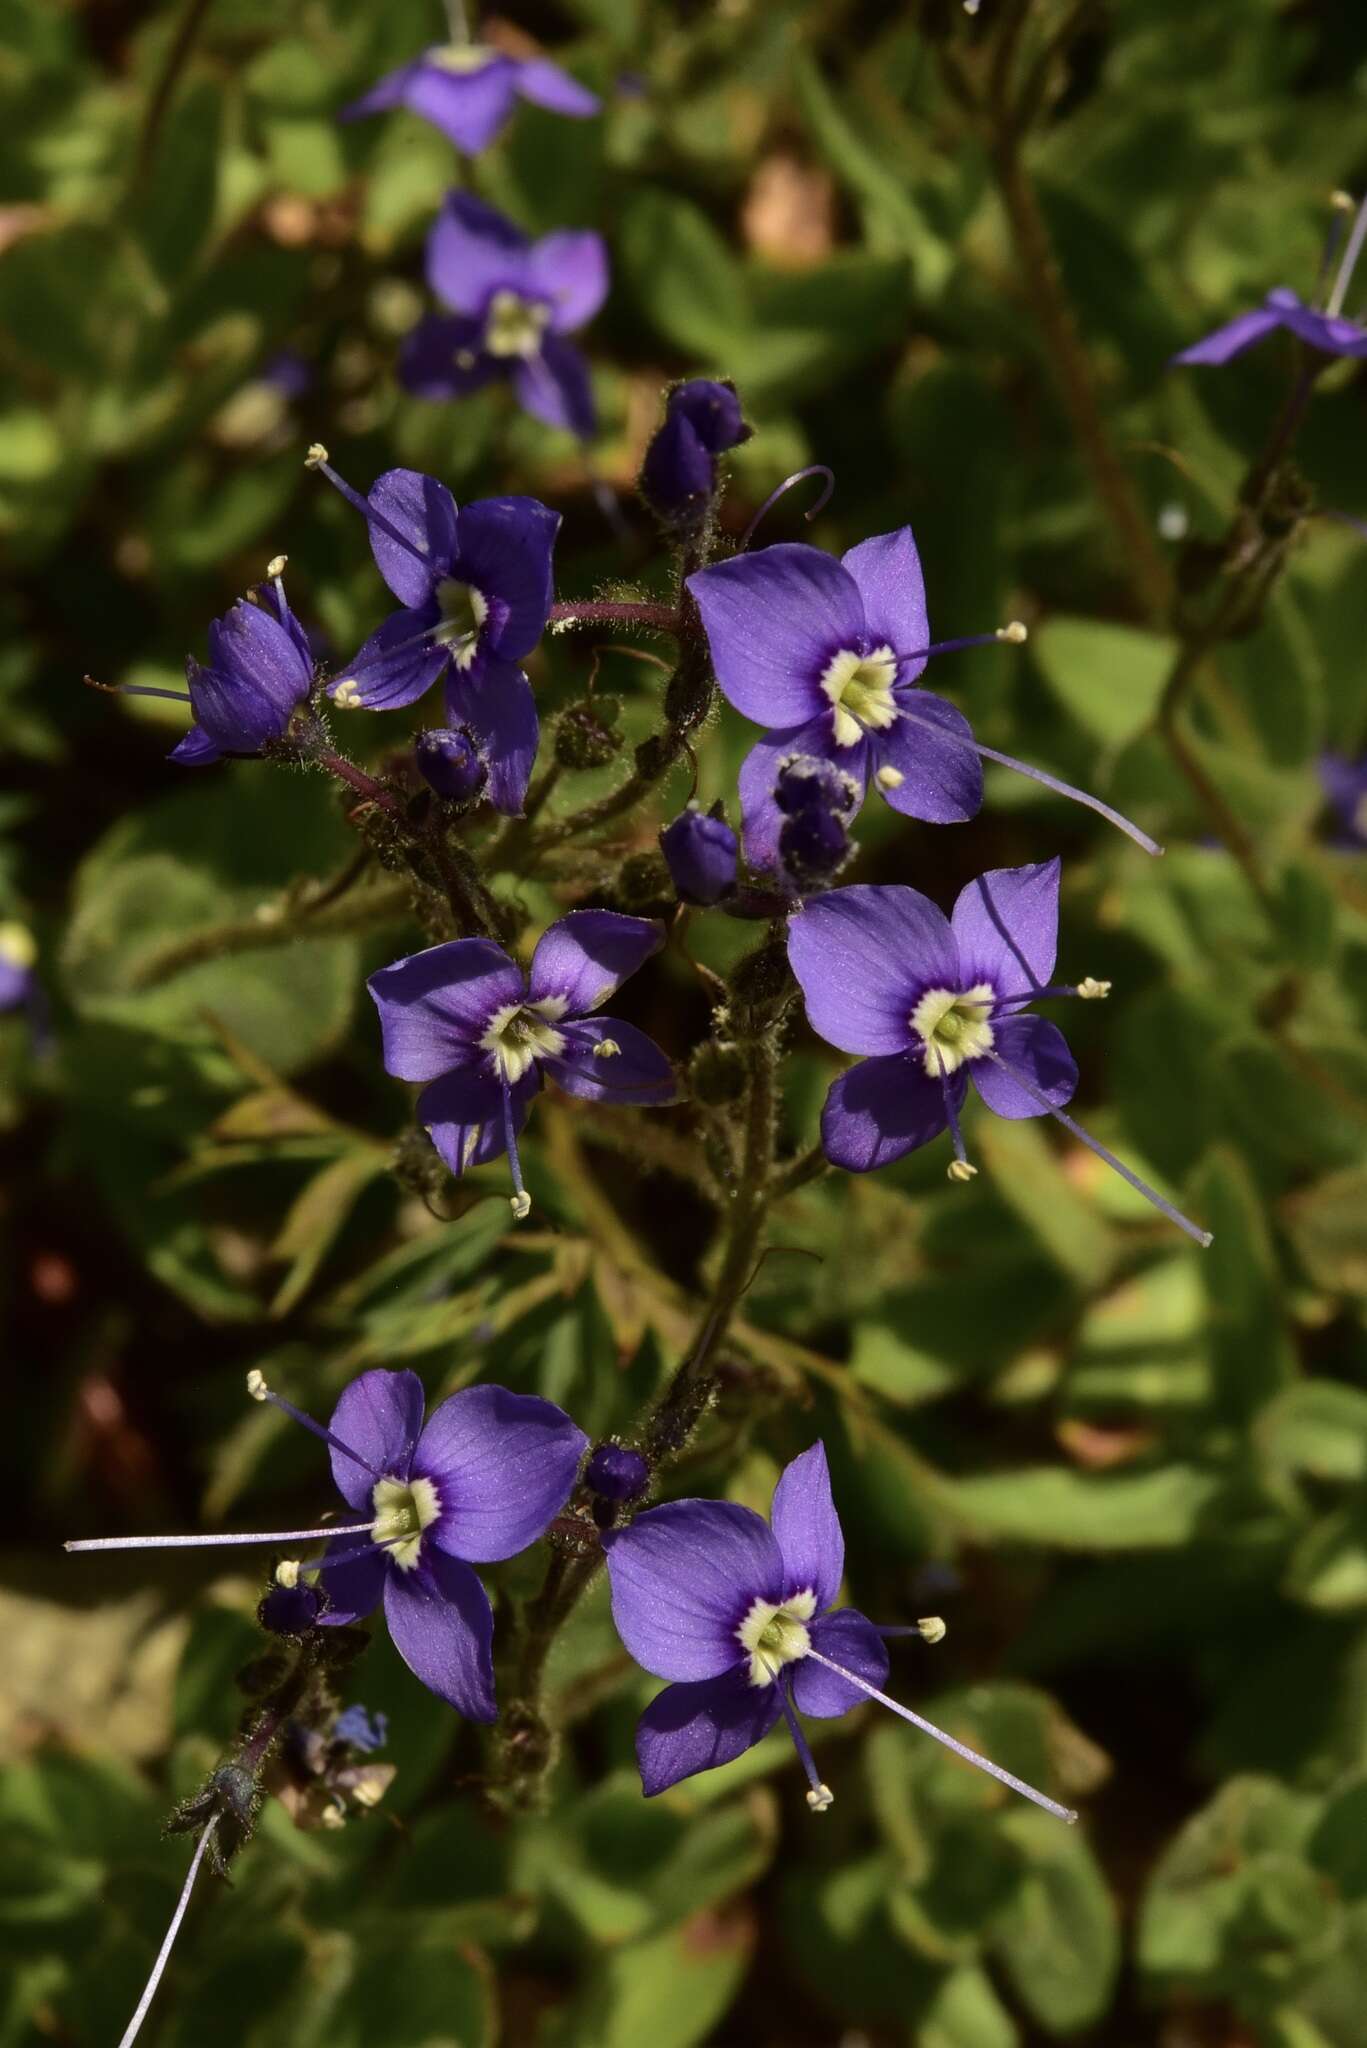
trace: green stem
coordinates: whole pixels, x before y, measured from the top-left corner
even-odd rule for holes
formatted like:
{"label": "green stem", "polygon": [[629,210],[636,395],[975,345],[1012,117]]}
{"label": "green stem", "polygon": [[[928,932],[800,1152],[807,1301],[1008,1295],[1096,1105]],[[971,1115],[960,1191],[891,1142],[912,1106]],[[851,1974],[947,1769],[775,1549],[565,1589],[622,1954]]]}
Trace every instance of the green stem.
{"label": "green stem", "polygon": [[818,1179],[829,1170],[830,1164],[819,1143],[778,1170],[773,1185],[773,1199],[777,1201]]}
{"label": "green stem", "polygon": [[345,935],[408,916],[411,911],[411,889],[406,883],[382,883],[313,911],[309,904],[270,906],[270,917],[256,916],[227,921],[162,945],[139,962],[130,977],[133,990],[149,989],[190,968],[227,956],[290,945],[299,939]]}

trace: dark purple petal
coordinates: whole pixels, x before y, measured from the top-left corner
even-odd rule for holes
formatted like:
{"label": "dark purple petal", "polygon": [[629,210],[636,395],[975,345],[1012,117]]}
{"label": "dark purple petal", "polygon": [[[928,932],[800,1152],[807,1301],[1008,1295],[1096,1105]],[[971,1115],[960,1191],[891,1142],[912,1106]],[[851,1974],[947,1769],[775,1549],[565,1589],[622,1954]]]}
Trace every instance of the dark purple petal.
{"label": "dark purple petal", "polygon": [[426,1085],[418,1098],[415,1108],[416,1119],[425,1129],[438,1124],[479,1125],[502,1116],[503,1084],[486,1061],[451,1068]]}
{"label": "dark purple petal", "polygon": [[[351,1449],[378,1474],[406,1480],[414,1448],[422,1430],[425,1396],[422,1383],[412,1371],[372,1369],[353,1379],[340,1396],[329,1422],[331,1434]],[[328,1447],[334,1482],[351,1507],[370,1511],[375,1479],[359,1465],[332,1446]]]}
{"label": "dark purple petal", "polygon": [[640,475],[640,488],[652,510],[665,520],[682,520],[700,516],[716,489],[716,461],[703,445],[692,423],[683,415],[670,412],[647,446]]}
{"label": "dark purple petal", "polygon": [[211,738],[227,751],[238,736],[249,741],[248,751],[283,731],[297,705],[309,694],[313,680],[312,660],[271,610],[243,601],[209,627],[210,666],[191,665],[187,671],[193,710]]}
{"label": "dark purple petal", "polygon": [[[562,1054],[544,1059],[544,1070],[564,1091],[581,1098],[630,1107],[658,1106],[678,1100],[678,1084],[671,1061],[645,1033],[621,1019],[600,1016],[565,1027],[566,1048]],[[615,1045],[618,1051],[602,1057],[594,1048],[607,1042]]]}
{"label": "dark purple petal", "polygon": [[547,332],[537,355],[516,361],[511,374],[519,404],[529,415],[552,427],[564,429],[582,439],[590,439],[596,430],[597,418],[587,364],[578,350],[553,332]]}
{"label": "dark purple petal", "polygon": [[496,634],[490,632],[490,646],[507,659],[519,660],[534,647],[544,631],[553,598],[552,554],[562,517],[532,497],[516,496],[472,502],[460,514],[457,577],[475,586],[486,597],[497,596],[506,608]]}
{"label": "dark purple petal", "polygon": [[466,317],[429,314],[420,319],[403,339],[398,366],[400,379],[407,391],[433,401],[471,394],[503,374],[503,366],[484,351],[482,321]]}
{"label": "dark purple petal", "polygon": [[183,765],[207,765],[222,758],[222,749],[197,725],[191,727],[167,758]]}
{"label": "dark purple petal", "polygon": [[739,851],[736,835],[726,820],[691,804],[660,833],[660,843],[674,886],[682,901],[701,906],[712,906],[735,888]]}
{"label": "dark purple petal", "polygon": [[518,1395],[498,1386],[482,1385],[463,1389],[436,1407],[423,1432],[413,1460],[413,1471],[435,1482],[442,1509],[428,1536],[444,1552],[476,1563],[510,1558],[537,1540],[569,1498],[589,1439],[559,1407],[539,1397]]}
{"label": "dark purple petal", "polygon": [[401,610],[390,615],[327,688],[330,699],[343,692],[342,709],[390,710],[405,707],[423,697],[450,662],[449,650],[429,637],[440,616],[434,601],[419,610]]}
{"label": "dark purple petal", "polygon": [[974,749],[972,729],[962,713],[942,698],[914,687],[894,693],[902,716],[889,728],[869,736],[876,768],[889,767],[903,779],[895,788],[876,783],[889,805],[900,813],[933,823],[956,823],[973,817],[981,807],[983,786],[981,761]]}
{"label": "dark purple petal", "polygon": [[850,747],[835,747],[829,710],[806,725],[765,735],[752,749],[741,766],[738,781],[744,849],[748,860],[754,867],[771,872],[780,866],[780,840],[787,816],[775,799],[775,790],[782,764],[795,757],[829,760],[851,779],[861,799],[868,773],[869,747],[865,739]]}
{"label": "dark purple petal", "polygon": [[[993,1020],[994,1049],[1006,1066],[1020,1071],[1053,1106],[1062,1108],[1071,1098],[1078,1082],[1077,1068],[1062,1033],[1051,1023],[1039,1017],[1025,1015]],[[1044,1115],[1046,1110],[989,1058],[981,1057],[972,1061],[968,1069],[977,1091],[989,1108],[1004,1118],[1020,1120]]]}
{"label": "dark purple petal", "polygon": [[647,1490],[651,1475],[650,1466],[640,1452],[609,1440],[595,1449],[585,1470],[584,1483],[592,1491],[608,1501],[623,1502],[637,1498]]}
{"label": "dark purple petal", "polygon": [[693,428],[703,448],[714,454],[729,450],[750,438],[752,430],[744,420],[740,400],[733,384],[727,381],[694,378],[676,386],[667,394],[668,417],[685,419]]}
{"label": "dark purple petal", "polygon": [[[887,1165],[938,1136],[948,1126],[941,1083],[926,1074],[918,1059],[903,1057],[865,1059],[832,1083],[823,1109],[821,1126],[823,1151],[832,1163],[849,1171],[866,1172]],[[956,1113],[966,1090],[962,1069],[948,1080]]]}
{"label": "dark purple petal", "polygon": [[457,149],[470,156],[480,153],[495,138],[513,110],[516,85],[516,65],[504,56],[494,56],[477,70],[453,71],[430,61],[414,66],[404,96],[406,106],[444,133]]}
{"label": "dark purple petal", "polygon": [[609,290],[609,270],[606,244],[601,236],[592,230],[562,230],[539,239],[530,249],[527,268],[532,292],[551,305],[551,328],[558,333],[572,332],[584,324],[599,310]]}
{"label": "dark purple petal", "polygon": [[818,1613],[831,1605],[838,1594],[844,1563],[844,1538],[832,1496],[824,1444],[819,1442],[786,1466],[775,1490],[770,1517],[772,1530],[782,1552],[785,1572],[785,1598],[808,1588],[815,1593]]}
{"label": "dark purple petal", "polygon": [[255,599],[256,605],[279,623],[292,641],[302,669],[312,677],[314,666],[314,656],[308,633],[294,614],[285,595],[282,578],[277,577],[257,586]]}
{"label": "dark purple petal", "polygon": [[453,666],[447,674],[446,697],[448,721],[467,727],[475,738],[488,766],[487,797],[495,809],[509,816],[521,813],[539,742],[539,719],[530,682],[515,662],[490,655],[476,676],[463,674]]}
{"label": "dark purple petal", "polygon": [[[923,574],[909,525],[890,533],[871,537],[843,554],[842,563],[859,589],[864,608],[868,646],[885,645],[902,655],[925,647],[930,640]],[[923,659],[899,669],[899,679],[904,683],[914,679],[926,665]]]}
{"label": "dark purple petal", "polygon": [[488,779],[488,768],[471,736],[462,728],[441,727],[418,732],[414,744],[415,764],[429,786],[441,797],[457,803],[468,803],[479,794]]}
{"label": "dark purple petal", "polygon": [[836,889],[807,903],[788,923],[788,958],[803,992],[809,1022],[826,1041],[852,1053],[890,1054],[907,1049],[915,1042],[909,1016],[926,987],[960,988],[958,951],[948,922],[931,900],[906,886],[857,886]]}
{"label": "dark purple petal", "polygon": [[1260,341],[1283,324],[1277,312],[1261,308],[1241,315],[1171,358],[1175,364],[1222,365],[1247,348]]}
{"label": "dark purple petal", "polygon": [[404,958],[370,976],[367,984],[380,1016],[386,1070],[399,1079],[427,1082],[471,1058],[495,1011],[523,999],[523,973],[492,940],[472,938],[450,942]]}
{"label": "dark purple petal", "polygon": [[759,1742],[772,1728],[780,1712],[779,1694],[774,1684],[752,1686],[747,1662],[722,1675],[699,1682],[670,1684],[648,1705],[637,1726],[636,1748],[644,1795],[650,1798],[695,1773],[729,1763]]}
{"label": "dark purple petal", "polygon": [[835,652],[861,647],[865,632],[864,612],[857,585],[841,564],[815,547],[784,543],[733,558],[696,572],[685,580],[701,612],[720,689],[737,710],[767,728],[794,728],[830,707],[820,680]]}
{"label": "dark purple petal", "polygon": [[[809,1623],[809,1632],[814,1648],[879,1689],[884,1689],[889,1671],[888,1653],[882,1638],[870,1622],[855,1609],[842,1609]],[[866,1694],[809,1657],[791,1666],[794,1702],[801,1713],[816,1718],[836,1718],[864,1701]]]}
{"label": "dark purple petal", "polygon": [[967,885],[958,895],[950,921],[958,945],[963,989],[989,982],[1000,997],[1047,985],[1053,973],[1057,947],[1058,903],[1061,863],[1058,858],[1021,868],[990,870]]}
{"label": "dark purple petal", "polygon": [[405,103],[408,91],[415,75],[421,67],[420,62],[410,62],[387,74],[366,93],[342,109],[337,118],[342,121],[349,121],[394,108]]}
{"label": "dark purple petal", "polygon": [[470,1566],[425,1543],[419,1565],[408,1573],[394,1566],[385,1576],[384,1607],[391,1638],[404,1661],[424,1685],[469,1720],[492,1723],[497,1714],[492,1657],[493,1617],[484,1587]]}
{"label": "dark purple petal", "polygon": [[[446,1100],[441,1079],[431,1084],[419,1099],[418,1114],[439,1156],[454,1175],[459,1177],[470,1167],[488,1163],[506,1152],[506,1130],[501,1087],[497,1109],[482,1122],[471,1122],[458,1115],[442,1116],[441,1105]],[[534,1064],[510,1090],[515,1135],[520,1134],[541,1084],[540,1068]]]}
{"label": "dark purple petal", "polygon": [[379,475],[367,495],[367,502],[408,544],[404,545],[374,521],[368,522],[373,555],[387,585],[404,606],[417,609],[430,603],[437,581],[447,573],[457,550],[458,518],[455,501],[446,486],[424,473],[398,468]]}
{"label": "dark purple petal", "polygon": [[599,112],[601,105],[599,98],[552,61],[542,58],[517,63],[514,83],[518,93],[529,102],[556,113],[573,118],[588,118]]}
{"label": "dark purple petal", "polygon": [[529,974],[529,994],[534,1001],[557,996],[567,1005],[562,1015],[579,1018],[596,1009],[664,943],[663,927],[656,921],[605,910],[573,911],[548,928],[536,946]]}
{"label": "dark purple petal", "polygon": [[[383,1597],[386,1578],[390,1567],[387,1553],[378,1546],[358,1555],[365,1547],[366,1539],[354,1536],[334,1540],[324,1558],[320,1583],[328,1602],[326,1609],[318,1618],[323,1625],[345,1626],[372,1613]],[[328,1557],[334,1555],[344,1561],[329,1564]]]}
{"label": "dark purple petal", "polygon": [[645,1511],[625,1529],[604,1536],[611,1587],[613,1619],[623,1643],[639,1664],[663,1678],[692,1680],[717,1677],[734,1666],[742,1653],[736,1631],[756,1598],[778,1604],[782,1595],[783,1565],[780,1549],[767,1524],[755,1512],[733,1503],[689,1499]]}
{"label": "dark purple petal", "polygon": [[449,194],[429,235],[427,245],[427,274],[432,290],[452,312],[481,318],[493,292],[504,288],[525,297],[533,295],[527,276],[528,240],[505,217],[469,193],[455,192]]}

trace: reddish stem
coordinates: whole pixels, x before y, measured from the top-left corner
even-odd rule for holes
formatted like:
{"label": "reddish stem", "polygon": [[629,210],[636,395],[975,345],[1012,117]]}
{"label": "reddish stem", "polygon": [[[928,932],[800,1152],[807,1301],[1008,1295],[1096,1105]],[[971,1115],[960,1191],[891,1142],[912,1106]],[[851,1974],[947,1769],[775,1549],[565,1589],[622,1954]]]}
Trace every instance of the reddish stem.
{"label": "reddish stem", "polygon": [[676,608],[663,604],[609,601],[567,601],[553,604],[549,616],[550,624],[588,625],[612,623],[656,628],[677,634],[680,622]]}

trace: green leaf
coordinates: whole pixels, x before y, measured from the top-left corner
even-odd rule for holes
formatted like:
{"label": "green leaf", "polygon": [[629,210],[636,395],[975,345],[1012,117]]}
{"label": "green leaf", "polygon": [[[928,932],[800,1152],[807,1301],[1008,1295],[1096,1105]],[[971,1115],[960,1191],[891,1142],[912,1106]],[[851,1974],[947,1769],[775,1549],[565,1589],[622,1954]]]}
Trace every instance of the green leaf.
{"label": "green leaf", "polygon": [[1056,615],[1031,637],[1031,651],[1055,697],[1090,734],[1114,748],[1129,742],[1153,723],[1163,688],[1176,656],[1176,643],[1166,638],[1094,620]]}
{"label": "green leaf", "polygon": [[1285,1584],[1289,1595],[1312,1607],[1334,1613],[1354,1611],[1367,1605],[1367,1502],[1354,1502],[1323,1517],[1296,1545],[1288,1566]]}
{"label": "green leaf", "polygon": [[1109,2000],[1121,1957],[1116,1911],[1100,1869],[1083,1834],[1041,1812],[1016,1806],[1002,1818],[1002,1831],[1025,1857],[1028,1873],[994,1923],[990,1940],[1025,2007],[1052,2033],[1066,2033],[1099,2019]]}
{"label": "green leaf", "polygon": [[705,366],[724,367],[751,323],[745,274],[706,216],[689,201],[648,186],[634,193],[624,210],[617,240],[618,260],[641,305],[663,335],[697,356]]}
{"label": "green leaf", "polygon": [[657,2048],[690,2048],[707,2040],[729,2006],[747,1966],[754,1934],[748,1919],[704,1913],[667,1933],[621,1947],[593,1965],[567,2016],[546,2026],[543,2048]]}
{"label": "green leaf", "polygon": [[1152,1470],[1095,1475],[1054,1467],[1024,1467],[1012,1472],[956,1481],[952,1486],[952,1506],[977,1530],[1029,1544],[1097,1552],[1168,1547],[1190,1541],[1208,1518],[1221,1488],[1217,1476],[1175,1461]]}
{"label": "green leaf", "polygon": [[950,1971],[926,2008],[916,2032],[916,2048],[1016,2048],[1020,2037],[1013,2020],[1000,2001],[986,1973],[977,1967],[967,1966]]}
{"label": "green leaf", "polygon": [[1313,1283],[1331,1294],[1367,1300],[1367,1168],[1351,1166],[1323,1178],[1287,1197],[1281,1206],[1282,1219],[1298,1255]]}

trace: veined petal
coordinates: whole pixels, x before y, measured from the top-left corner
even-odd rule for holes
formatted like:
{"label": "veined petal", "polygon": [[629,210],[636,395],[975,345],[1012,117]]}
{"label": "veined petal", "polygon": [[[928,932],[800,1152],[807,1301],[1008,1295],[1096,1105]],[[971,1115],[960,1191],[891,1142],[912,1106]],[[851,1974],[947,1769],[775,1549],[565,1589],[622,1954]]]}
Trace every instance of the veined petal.
{"label": "veined petal", "polygon": [[535,294],[551,302],[551,327],[558,333],[572,332],[587,322],[600,308],[609,290],[609,271],[606,245],[601,235],[591,230],[565,230],[546,235],[532,245],[528,259],[528,275]]}
{"label": "veined petal", "polygon": [[785,1572],[785,1598],[805,1589],[815,1592],[817,1613],[831,1606],[838,1594],[845,1559],[843,1534],[832,1496],[825,1446],[819,1441],[784,1468],[774,1493],[770,1517],[772,1530],[782,1553]]}
{"label": "veined petal", "polygon": [[518,1395],[498,1386],[480,1385],[461,1390],[436,1407],[419,1441],[412,1470],[434,1480],[442,1506],[429,1536],[443,1552],[475,1563],[509,1558],[538,1539],[569,1498],[588,1439],[562,1410],[540,1397]]}
{"label": "veined petal", "polygon": [[487,796],[494,808],[508,816],[521,814],[539,742],[539,719],[531,683],[515,662],[489,655],[476,674],[463,674],[453,666],[448,672],[446,690],[447,719],[449,724],[466,726],[475,738],[488,767]]}
{"label": "veined petal", "polygon": [[[410,1370],[371,1369],[351,1381],[339,1397],[328,1426],[333,1436],[346,1445],[379,1474],[407,1480],[413,1451],[422,1430],[425,1396],[421,1380]],[[328,1447],[335,1485],[352,1508],[370,1510],[375,1479],[354,1461],[332,1446]]]}
{"label": "veined petal", "polygon": [[445,134],[455,147],[467,155],[477,155],[493,141],[513,110],[516,86],[516,65],[509,59],[497,55],[477,70],[454,72],[428,61],[415,66],[404,94],[405,105]]}
{"label": "veined petal", "polygon": [[397,467],[378,476],[367,495],[367,502],[403,538],[404,546],[375,521],[368,521],[372,550],[381,574],[401,604],[413,610],[430,604],[437,581],[445,574],[457,550],[458,518],[455,501],[446,486],[430,475]]}
{"label": "veined petal", "polygon": [[371,976],[366,984],[380,1016],[386,1071],[400,1079],[426,1082],[469,1060],[496,1011],[523,998],[523,973],[500,947],[488,939],[470,938],[446,943],[403,958]]}
{"label": "veined petal", "polygon": [[691,1680],[719,1677],[735,1665],[741,1652],[737,1630],[756,1597],[777,1604],[782,1595],[783,1559],[776,1540],[762,1518],[738,1504],[689,1499],[645,1511],[625,1529],[605,1535],[614,1622],[627,1650],[645,1668],[664,1678]]}
{"label": "veined petal", "polygon": [[384,1586],[384,1607],[391,1638],[404,1661],[424,1685],[469,1720],[492,1723],[497,1713],[492,1657],[493,1616],[483,1586],[470,1566],[425,1543],[421,1561],[412,1571],[389,1569]]}
{"label": "veined petal", "polygon": [[494,291],[507,288],[525,297],[532,295],[527,276],[528,239],[493,208],[466,192],[450,192],[427,241],[427,276],[434,294],[455,313],[481,317]]}
{"label": "veined petal", "polygon": [[[574,1096],[631,1107],[658,1106],[678,1100],[678,1083],[671,1061],[645,1033],[621,1019],[598,1016],[565,1027],[565,1052],[544,1061],[545,1072],[562,1088]],[[603,1055],[596,1049],[604,1045],[615,1045],[616,1051]]]}
{"label": "veined petal", "polygon": [[[873,536],[846,552],[840,560],[859,588],[865,615],[868,647],[883,644],[900,654],[926,646],[930,639],[923,573],[910,525],[890,533]],[[925,660],[900,666],[897,674],[903,683],[913,680],[925,666]]]}
{"label": "veined petal", "polygon": [[402,610],[391,614],[363,645],[352,660],[328,686],[327,695],[336,701],[340,693],[342,709],[390,710],[404,707],[423,697],[450,663],[449,650],[429,637],[440,616],[437,605],[433,601],[416,610]]}
{"label": "veined petal", "polygon": [[486,599],[497,596],[506,609],[491,644],[504,658],[518,660],[531,651],[543,633],[553,599],[552,554],[562,517],[532,497],[515,496],[470,502],[460,514],[458,559],[453,574],[477,588]]}
{"label": "veined petal", "polygon": [[765,1737],[781,1712],[777,1685],[753,1686],[746,1662],[723,1674],[700,1682],[669,1684],[644,1711],[637,1728],[636,1749],[644,1796],[652,1797],[693,1774],[731,1762]]}
{"label": "veined petal", "polygon": [[[1053,1106],[1061,1108],[1071,1099],[1077,1084],[1077,1068],[1063,1035],[1050,1021],[1027,1014],[993,1020],[994,1049],[1006,1066],[1020,1071]],[[1046,1110],[989,1058],[978,1058],[969,1063],[968,1071],[981,1098],[997,1114],[1013,1121],[1045,1115]]]}
{"label": "veined petal", "polygon": [[890,806],[900,813],[933,823],[956,823],[973,817],[981,807],[983,784],[981,760],[974,750],[972,730],[965,716],[944,699],[916,687],[898,688],[893,698],[902,713],[888,729],[871,735],[870,748],[875,757],[874,774],[886,767],[901,779],[891,786],[879,779],[876,785]]}
{"label": "veined petal", "polygon": [[601,111],[601,100],[559,66],[544,58],[523,61],[517,64],[515,82],[516,91],[526,100],[550,111],[574,118],[587,118]]}
{"label": "veined petal", "polygon": [[[883,1639],[863,1615],[851,1608],[817,1617],[808,1627],[813,1648],[880,1689],[884,1689],[889,1671],[889,1659]],[[799,1712],[815,1718],[836,1718],[863,1702],[866,1695],[809,1656],[792,1666],[793,1697]]]}
{"label": "veined petal", "polygon": [[928,986],[960,987],[958,951],[947,919],[927,897],[903,885],[838,887],[812,900],[789,920],[788,959],[801,987],[810,1024],[829,1043],[849,1052],[885,1055],[907,1050],[916,1040],[909,1020],[920,992]]}
{"label": "veined petal", "polygon": [[685,581],[700,610],[721,691],[737,710],[765,727],[788,729],[804,724],[830,706],[821,686],[821,677],[836,652],[861,647],[866,630],[862,600],[853,578],[842,565],[816,547],[785,542],[696,571]]}
{"label": "veined petal", "polygon": [[[501,1087],[496,1108],[481,1121],[472,1121],[455,1109],[450,1115],[444,1113],[456,1090],[446,1093],[444,1077],[433,1082],[418,1099],[417,1113],[441,1159],[457,1178],[470,1167],[488,1163],[506,1152],[506,1132]],[[542,1086],[540,1067],[534,1064],[510,1090],[514,1135],[521,1135],[533,1101]]]}
{"label": "veined petal", "polygon": [[[903,1056],[865,1059],[834,1081],[828,1093],[821,1120],[822,1145],[827,1158],[835,1165],[854,1172],[870,1171],[889,1164],[938,1136],[948,1127],[941,1084],[927,1075],[919,1061]],[[948,1080],[956,1112],[965,1094],[965,1077],[962,1068]]]}
{"label": "veined petal", "polygon": [[587,363],[577,348],[552,331],[545,333],[539,353],[515,361],[511,376],[518,402],[526,412],[544,424],[570,432],[581,439],[590,439],[597,430],[597,417]]}
{"label": "veined petal", "polygon": [[534,1002],[556,997],[565,1004],[564,1015],[577,1019],[596,1009],[664,943],[664,931],[657,921],[604,910],[582,910],[571,912],[548,928],[537,943],[529,973],[529,996]]}
{"label": "veined petal", "polygon": [[972,881],[959,893],[950,920],[958,946],[964,988],[989,983],[1000,996],[1047,985],[1053,973],[1057,947],[1058,907],[1061,861],[1057,859],[1018,868],[991,870]]}

